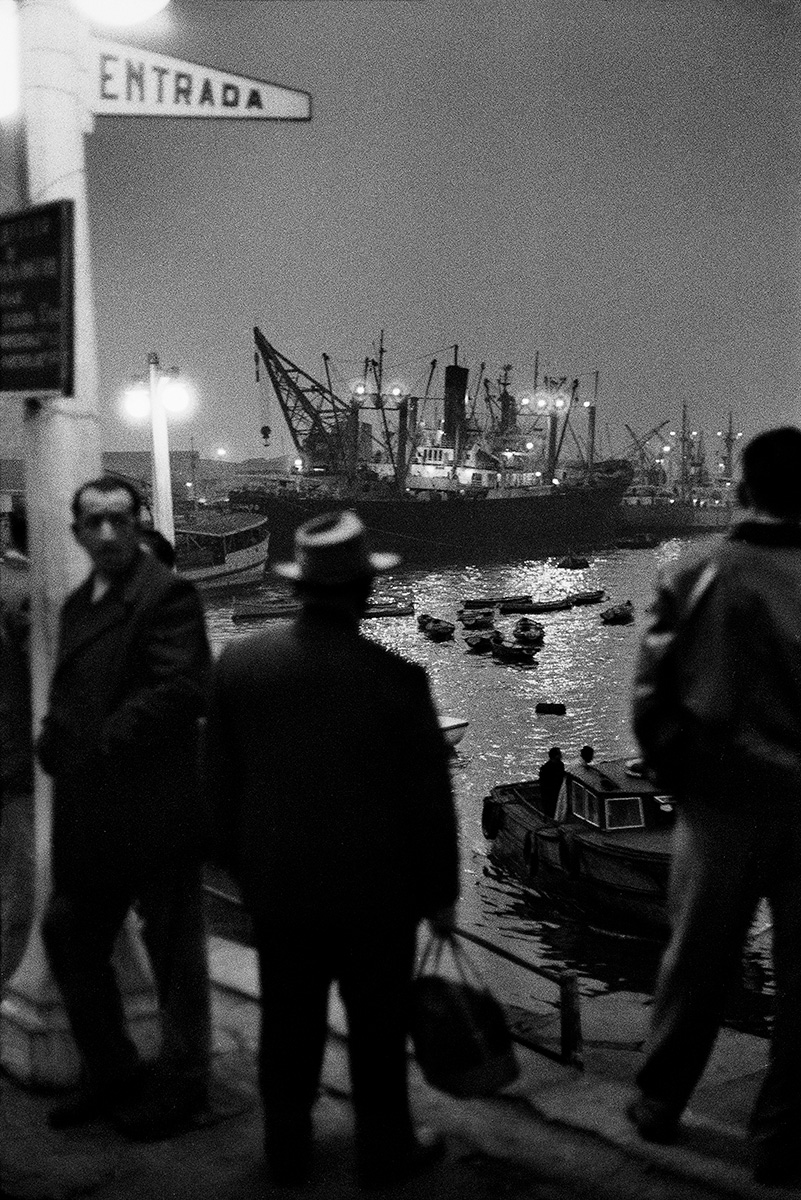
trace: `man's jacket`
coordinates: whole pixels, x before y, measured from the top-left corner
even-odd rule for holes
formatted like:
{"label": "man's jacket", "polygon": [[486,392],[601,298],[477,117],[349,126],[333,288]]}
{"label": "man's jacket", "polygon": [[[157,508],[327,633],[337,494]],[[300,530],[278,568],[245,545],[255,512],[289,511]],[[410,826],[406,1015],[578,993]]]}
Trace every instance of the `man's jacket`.
{"label": "man's jacket", "polygon": [[323,608],[305,611],[299,618],[229,645],[216,663],[207,731],[207,777],[218,819],[223,857],[241,884],[249,907],[263,920],[320,925],[383,927],[411,922],[456,899],[458,892],[457,834],[445,743],[438,725],[425,671],[360,635],[347,618]]}
{"label": "man's jacket", "polygon": [[747,521],[735,525],[727,536],[693,547],[661,575],[634,673],[633,728],[645,759],[666,785],[681,793],[698,794],[716,802],[737,803],[759,798],[760,803],[801,798],[801,525]]}
{"label": "man's jacket", "polygon": [[58,652],[47,713],[37,747],[40,763],[54,779],[53,872],[56,886],[89,886],[129,870],[140,872],[163,864],[179,853],[196,851],[204,832],[199,806],[197,768],[197,728],[207,704],[210,656],[201,601],[195,587],[171,573],[153,557],[140,552],[130,572],[95,603],[91,603],[91,578],[68,597],[62,609]]}

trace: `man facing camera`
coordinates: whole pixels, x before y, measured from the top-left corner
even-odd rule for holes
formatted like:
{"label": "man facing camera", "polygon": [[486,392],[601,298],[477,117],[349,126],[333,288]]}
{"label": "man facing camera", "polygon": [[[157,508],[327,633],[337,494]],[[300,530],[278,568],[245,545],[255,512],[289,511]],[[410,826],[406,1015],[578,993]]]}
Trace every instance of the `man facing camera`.
{"label": "man facing camera", "polygon": [[[53,889],[43,923],[43,937],[51,969],[62,994],[83,1067],[84,1085],[76,1099],[51,1111],[51,1125],[62,1128],[104,1118],[134,1137],[157,1137],[172,1132],[206,1104],[210,1049],[210,1022],[200,870],[203,833],[197,773],[198,720],[206,711],[210,656],[201,602],[197,590],[139,547],[139,494],[126,480],[107,475],[83,485],[73,497],[73,533],[93,564],[89,577],[64,603],[49,705],[37,747],[40,763],[54,780],[52,855]],[[111,962],[115,940],[132,905],[137,906],[161,1004],[162,1047],[156,1068],[145,1072],[125,1027],[121,999]]]}

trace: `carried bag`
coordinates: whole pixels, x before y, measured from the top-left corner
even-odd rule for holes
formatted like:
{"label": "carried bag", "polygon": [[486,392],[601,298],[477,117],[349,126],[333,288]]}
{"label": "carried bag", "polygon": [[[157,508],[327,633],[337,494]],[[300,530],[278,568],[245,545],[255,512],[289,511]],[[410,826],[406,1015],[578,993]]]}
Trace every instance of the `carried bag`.
{"label": "carried bag", "polygon": [[[439,937],[432,935],[423,952],[411,990],[410,1030],[416,1057],[425,1078],[434,1087],[457,1097],[490,1096],[519,1076],[519,1067],[503,1010],[481,979],[475,967],[453,936]],[[450,979],[436,973],[446,948],[453,958],[458,979]]]}

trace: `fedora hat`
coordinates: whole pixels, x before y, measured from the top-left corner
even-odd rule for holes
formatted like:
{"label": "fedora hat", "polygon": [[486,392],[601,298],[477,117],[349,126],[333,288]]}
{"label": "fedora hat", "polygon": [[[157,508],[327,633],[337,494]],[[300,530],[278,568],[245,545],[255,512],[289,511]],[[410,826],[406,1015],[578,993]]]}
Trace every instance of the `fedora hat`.
{"label": "fedora hat", "polygon": [[390,570],[401,562],[400,556],[392,553],[374,553],[369,551],[365,526],[357,514],[349,509],[321,515],[311,519],[298,528],[295,535],[295,562],[278,563],[272,568],[276,574],[289,580],[322,586],[336,586],[371,577],[378,573]]}

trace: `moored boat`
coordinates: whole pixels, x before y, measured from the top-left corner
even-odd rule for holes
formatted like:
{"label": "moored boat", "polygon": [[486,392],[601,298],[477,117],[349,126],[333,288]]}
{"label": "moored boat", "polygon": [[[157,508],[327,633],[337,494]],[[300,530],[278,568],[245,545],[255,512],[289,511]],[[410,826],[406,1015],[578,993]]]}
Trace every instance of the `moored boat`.
{"label": "moored boat", "polygon": [[629,599],[624,602],[616,605],[612,605],[601,611],[600,616],[602,623],[609,625],[624,625],[632,623],[634,619],[634,610],[632,602]]}
{"label": "moored boat", "polygon": [[672,798],[641,775],[631,773],[626,759],[616,759],[567,767],[564,789],[564,811],[555,816],[543,802],[538,781],[530,780],[496,786],[483,801],[482,826],[485,837],[492,843],[491,854],[497,862],[540,891],[578,904],[591,919],[612,919],[625,926],[663,932],[667,931],[667,888],[671,834],[674,818]]}
{"label": "moored boat", "polygon": [[453,749],[460,743],[466,732],[470,722],[465,718],[454,715],[440,714],[438,718],[440,727],[446,740]]}
{"label": "moored boat", "polygon": [[[292,599],[257,600],[245,600],[235,603],[232,612],[232,619],[235,623],[254,620],[280,619],[294,617],[301,609],[300,601]],[[370,601],[364,614],[364,619],[397,617],[414,616],[414,603],[398,604],[376,602]]]}
{"label": "moored boat", "polygon": [[568,597],[572,605],[579,606],[592,605],[598,603],[607,598],[607,594],[604,589],[592,589],[588,590],[573,592]]}
{"label": "moored boat", "polygon": [[175,537],[176,567],[179,574],[204,588],[225,586],[232,583],[246,582],[263,574],[267,561],[270,542],[269,518],[260,518],[251,513],[205,511],[188,521],[176,521]]}

